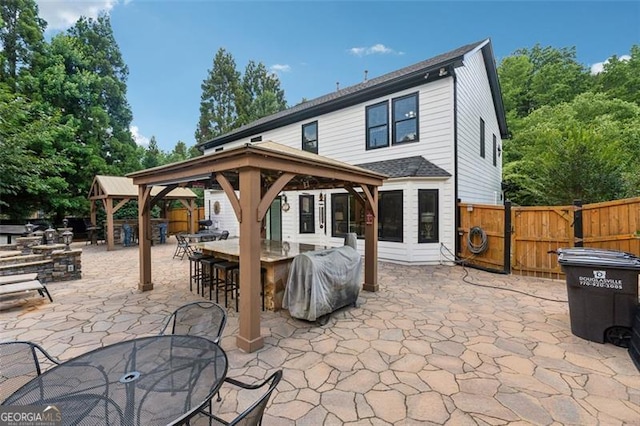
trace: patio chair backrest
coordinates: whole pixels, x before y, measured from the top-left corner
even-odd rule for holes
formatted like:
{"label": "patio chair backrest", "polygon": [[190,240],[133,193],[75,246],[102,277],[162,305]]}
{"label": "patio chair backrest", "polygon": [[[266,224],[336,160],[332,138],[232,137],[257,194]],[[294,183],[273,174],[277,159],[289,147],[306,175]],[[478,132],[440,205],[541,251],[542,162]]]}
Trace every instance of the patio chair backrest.
{"label": "patio chair backrest", "polygon": [[178,308],[170,315],[160,334],[169,334],[188,335],[204,337],[217,343],[219,342],[226,323],[226,310],[216,303],[207,301],[189,303]]}
{"label": "patio chair backrest", "polygon": [[0,343],[0,402],[4,400],[26,383],[39,375],[45,370],[54,365],[59,364],[59,361],[51,356],[40,346],[32,342],[24,341],[15,341],[13,342],[4,342]]}
{"label": "patio chair backrest", "polygon": [[220,234],[219,240],[227,240],[227,239],[229,235],[229,231],[225,230],[226,231],[222,231],[221,236]]}
{"label": "patio chair backrest", "polygon": [[231,378],[226,378],[224,381],[246,389],[258,389],[268,384],[269,384],[268,390],[255,402],[232,421],[227,424],[235,426],[249,426],[261,424],[262,418],[271,395],[282,378],[283,372],[282,370],[278,370],[263,382],[257,385],[249,385]]}

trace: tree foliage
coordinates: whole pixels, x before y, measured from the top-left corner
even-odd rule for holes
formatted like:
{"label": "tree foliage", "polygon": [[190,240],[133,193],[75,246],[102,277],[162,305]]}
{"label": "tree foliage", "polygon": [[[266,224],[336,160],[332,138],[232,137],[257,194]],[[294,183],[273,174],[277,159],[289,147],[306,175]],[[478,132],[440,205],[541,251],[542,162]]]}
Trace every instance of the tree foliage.
{"label": "tree foliage", "polygon": [[2,53],[0,57],[0,80],[9,85],[12,89],[16,90],[17,81],[20,70],[29,70],[36,59],[36,55],[41,53],[44,46],[44,38],[43,33],[47,23],[38,16],[38,9],[34,0],[4,0],[0,5],[0,46],[2,46]]}
{"label": "tree foliage", "polygon": [[197,142],[201,143],[226,133],[260,118],[282,110],[286,108],[286,102],[284,98],[284,92],[280,87],[280,82],[276,75],[269,73],[264,64],[250,61],[247,65],[243,76],[237,70],[235,60],[229,52],[222,48],[215,54],[213,65],[201,86],[202,91],[200,109],[200,116],[195,136]]}

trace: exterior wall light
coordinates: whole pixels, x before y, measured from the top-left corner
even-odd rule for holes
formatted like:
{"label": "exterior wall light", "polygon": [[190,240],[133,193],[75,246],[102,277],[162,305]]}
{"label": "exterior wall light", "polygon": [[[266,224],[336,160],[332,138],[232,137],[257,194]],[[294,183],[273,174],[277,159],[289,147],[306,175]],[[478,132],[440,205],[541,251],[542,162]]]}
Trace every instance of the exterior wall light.
{"label": "exterior wall light", "polygon": [[73,234],[70,230],[65,230],[62,234],[62,238],[64,245],[65,243],[65,247],[64,251],[70,251],[70,245],[73,239]]}
{"label": "exterior wall light", "polygon": [[31,235],[35,227],[35,225],[34,225],[29,222],[25,225],[25,230],[29,236],[30,235]]}
{"label": "exterior wall light", "polygon": [[44,231],[44,235],[47,245],[52,245],[54,241],[54,236],[55,238],[56,231],[50,227]]}

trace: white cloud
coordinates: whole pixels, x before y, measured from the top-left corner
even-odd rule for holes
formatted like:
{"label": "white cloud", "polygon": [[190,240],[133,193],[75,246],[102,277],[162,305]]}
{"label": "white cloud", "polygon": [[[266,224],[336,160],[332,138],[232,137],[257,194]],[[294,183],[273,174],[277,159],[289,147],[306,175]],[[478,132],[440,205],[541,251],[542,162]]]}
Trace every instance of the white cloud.
{"label": "white cloud", "polygon": [[[601,73],[604,69],[604,64],[609,63],[609,58],[605,61],[592,64],[590,68],[591,70],[591,74],[594,75]],[[628,55],[623,55],[618,58],[621,61],[628,61],[632,58]]]}
{"label": "white cloud", "polygon": [[377,54],[392,54],[403,55],[403,52],[399,52],[382,44],[378,43],[369,47],[355,47],[348,49],[349,53],[356,56],[361,56]]}
{"label": "white cloud", "polygon": [[[116,0],[36,0],[39,10],[39,16],[48,22],[47,30],[63,30],[70,27],[82,16],[96,18],[100,12],[109,12],[120,1]],[[125,0],[123,4],[127,4],[132,0]]]}
{"label": "white cloud", "polygon": [[275,64],[270,67],[271,72],[275,73],[282,72],[290,72],[291,70],[291,66],[286,64]]}
{"label": "white cloud", "polygon": [[131,127],[130,125],[130,131],[137,145],[144,147],[148,147],[150,140],[149,138],[141,134],[140,133],[138,126],[136,126],[132,125]]}

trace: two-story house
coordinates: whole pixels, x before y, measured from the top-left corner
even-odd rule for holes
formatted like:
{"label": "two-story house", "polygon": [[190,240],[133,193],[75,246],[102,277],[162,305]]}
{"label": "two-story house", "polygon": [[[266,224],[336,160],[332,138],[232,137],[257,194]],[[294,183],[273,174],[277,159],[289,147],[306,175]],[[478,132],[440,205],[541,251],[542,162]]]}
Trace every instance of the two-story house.
{"label": "two-story house", "polygon": [[[242,144],[269,140],[386,174],[389,178],[379,190],[379,230],[378,259],[403,263],[432,264],[443,260],[442,249],[455,250],[457,237],[457,201],[490,204],[502,203],[501,176],[501,141],[508,135],[505,115],[491,42],[487,40],[467,45],[424,61],[337,91],[258,120],[200,145],[205,155]],[[348,231],[363,236],[366,213],[350,193],[344,190],[326,191],[314,190],[312,180],[307,191],[282,193],[273,203],[264,223],[264,236],[270,239],[332,245],[340,245]],[[238,224],[223,191],[207,190],[205,194],[205,214],[218,227],[230,230],[232,236],[238,234]]]}

